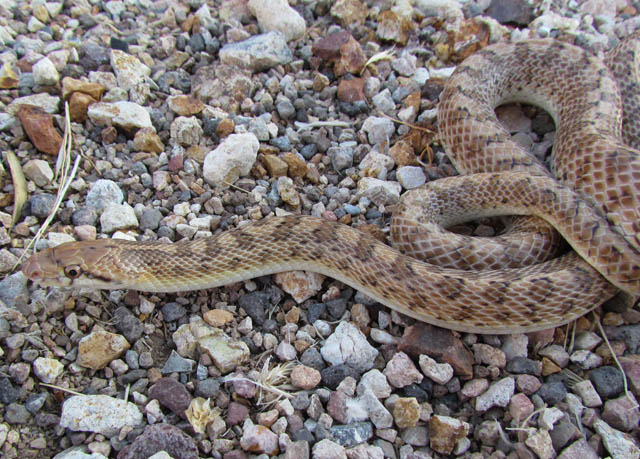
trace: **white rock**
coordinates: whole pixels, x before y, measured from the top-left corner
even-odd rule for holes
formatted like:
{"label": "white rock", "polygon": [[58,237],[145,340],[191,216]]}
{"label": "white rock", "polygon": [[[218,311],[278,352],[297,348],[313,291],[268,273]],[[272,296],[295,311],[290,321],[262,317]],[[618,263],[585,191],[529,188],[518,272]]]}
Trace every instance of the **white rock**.
{"label": "white rock", "polygon": [[514,393],[515,389],[515,380],[511,376],[492,383],[487,391],[480,395],[476,399],[476,411],[485,411],[495,406],[506,407]]}
{"label": "white rock", "polygon": [[106,207],[100,217],[101,228],[102,232],[109,233],[122,229],[134,227],[138,227],[138,220],[132,207],[128,203],[122,204],[112,204]]}
{"label": "white rock", "polygon": [[6,440],[9,430],[9,425],[5,423],[1,423],[0,426],[0,448],[2,447]]}
{"label": "white rock", "polygon": [[90,453],[87,447],[83,445],[79,446],[73,447],[56,454],[52,459],[107,459],[106,456],[99,453]]}
{"label": "white rock", "polygon": [[373,363],[378,354],[377,350],[369,344],[363,333],[354,325],[348,322],[341,322],[333,333],[326,340],[320,351],[324,360],[334,365],[345,364],[362,372],[369,370],[373,367]]}
{"label": "white rock", "polygon": [[117,19],[126,9],[125,2],[112,0],[107,2],[104,6],[105,10],[114,18],[112,19]]}
{"label": "white rock", "polygon": [[599,355],[587,350],[577,350],[572,353],[570,357],[571,362],[579,365],[582,369],[586,370],[596,368],[602,365],[603,358]]}
{"label": "white rock", "polygon": [[190,117],[178,116],[171,124],[170,130],[171,138],[174,142],[180,145],[187,146],[197,145],[199,143],[204,131],[200,125],[200,121],[195,117]]}
{"label": "white rock", "polygon": [[391,394],[391,387],[388,382],[386,377],[379,369],[373,369],[363,374],[357,386],[357,393],[362,396],[368,388],[374,393],[377,398],[388,398]]}
{"label": "white rock", "polygon": [[37,186],[42,187],[48,185],[54,179],[54,174],[48,162],[44,160],[32,159],[27,162],[23,167],[23,171],[26,177],[34,182]]}
{"label": "white rock", "polygon": [[561,419],[565,415],[562,411],[554,407],[544,409],[539,418],[538,422],[538,426],[549,431],[553,429],[554,424]]}
{"label": "white rock", "polygon": [[606,423],[599,419],[594,422],[594,427],[601,436],[605,447],[613,459],[623,459],[636,458],[640,457],[640,448],[627,436],[623,433],[611,427]]}
{"label": "white rock", "polygon": [[540,35],[544,36],[548,35],[551,30],[555,29],[567,32],[572,32],[577,30],[580,24],[580,20],[576,18],[570,18],[559,15],[551,11],[549,11],[534,19],[529,25],[530,30],[537,30]]}
{"label": "white rock", "polygon": [[525,444],[540,458],[551,458],[555,457],[555,452],[552,443],[551,436],[547,430],[541,429],[531,435],[525,440]]}
{"label": "white rock", "polygon": [[68,428],[73,431],[86,431],[98,433],[111,437],[118,434],[124,426],[133,427],[141,423],[143,419],[143,415],[135,404],[104,395],[76,395],[66,400],[63,405],[59,423],[61,427]]}
{"label": "white rock", "polygon": [[37,94],[21,97],[13,100],[6,108],[6,112],[13,116],[16,115],[21,105],[34,105],[42,108],[45,112],[53,114],[59,111],[60,97],[50,95],[46,93]]}
{"label": "white rock", "polygon": [[452,74],[455,70],[455,67],[445,67],[441,68],[435,68],[429,69],[429,73],[431,78],[435,78],[448,79]]}
{"label": "white rock", "polygon": [[121,127],[125,129],[135,130],[147,127],[153,128],[149,112],[142,106],[132,102],[124,101],[119,101],[115,102],[99,102],[90,105],[87,113],[89,118],[96,124],[100,126],[106,126],[113,125]]}
{"label": "white rock", "polygon": [[256,159],[259,146],[258,140],[254,134],[248,133],[230,135],[214,150],[208,153],[204,160],[203,171],[203,175],[209,184],[225,188],[232,184],[241,176],[247,175],[250,171]]}
{"label": "white rock", "polygon": [[362,124],[362,129],[368,136],[369,142],[374,145],[379,144],[388,140],[392,136],[395,131],[395,126],[392,120],[382,117],[369,116]]}
{"label": "white rock", "polygon": [[399,183],[377,179],[372,177],[364,177],[358,181],[358,193],[363,196],[367,197],[377,204],[393,204],[397,202],[400,196],[401,186]]}
{"label": "white rock", "polygon": [[426,183],[426,177],[422,168],[415,166],[403,166],[398,169],[396,175],[398,181],[404,189],[408,190],[418,188]]}
{"label": "white rock", "polygon": [[151,75],[151,69],[143,63],[136,57],[116,49],[112,49],[111,52],[110,63],[116,74],[118,85],[125,90],[133,89],[140,84],[145,82],[147,76]]}
{"label": "white rock", "polygon": [[[233,340],[219,329],[208,327],[212,332],[205,336],[197,336],[197,342],[201,352],[207,353],[214,363],[223,374],[227,373],[235,369],[239,365],[245,362],[250,356],[250,351],[247,345],[243,341],[237,340]],[[192,332],[195,330],[192,325]]]}
{"label": "white rock", "polygon": [[460,3],[454,0],[415,0],[415,7],[421,11],[426,16],[434,16],[443,19],[458,19],[460,20],[464,18]]}
{"label": "white rock", "polygon": [[574,388],[577,393],[581,397],[582,401],[586,407],[594,408],[602,406],[602,401],[599,395],[595,389],[591,381],[586,379],[575,384]]}
{"label": "white rock", "polygon": [[64,367],[59,361],[55,359],[42,357],[38,357],[33,363],[34,373],[42,382],[49,384],[54,384],[58,376],[62,373]]}
{"label": "white rock", "polygon": [[32,70],[35,83],[38,85],[48,86],[57,84],[60,78],[60,76],[55,66],[51,60],[47,56],[46,58],[41,59],[33,65]]}
{"label": "white rock", "polygon": [[362,396],[358,400],[366,410],[367,416],[375,426],[377,429],[389,428],[393,426],[393,416],[379,400],[372,390],[367,388]]}
{"label": "white rock", "polygon": [[312,457],[315,459],[347,459],[345,448],[337,443],[336,443],[326,438],[316,443],[315,443],[312,449]]}
{"label": "white rock", "polygon": [[392,157],[386,155],[374,150],[372,150],[363,158],[359,165],[359,169],[366,172],[366,176],[374,176],[381,179],[385,179],[388,171],[394,167],[395,163]]}
{"label": "white rock", "polygon": [[31,16],[27,24],[27,30],[32,33],[38,32],[38,31],[42,30],[45,26],[45,24],[39,20],[34,16]]}
{"label": "white rock", "polygon": [[442,385],[446,384],[453,377],[454,371],[451,365],[447,363],[438,364],[435,360],[426,355],[421,354],[419,358],[419,366],[424,374],[435,382]]}
{"label": "white rock", "polygon": [[287,0],[249,0],[248,5],[249,11],[256,17],[259,26],[262,32],[277,31],[281,32],[287,41],[298,39],[303,35],[306,29],[306,25],[304,20],[297,11],[290,7]]}
{"label": "white rock", "polygon": [[47,235],[47,239],[50,247],[54,247],[63,243],[67,242],[71,242],[75,241],[72,235],[66,233],[54,232],[48,232]]}
{"label": "white rock", "polygon": [[274,280],[279,287],[283,289],[286,293],[290,294],[297,303],[301,303],[317,294],[321,290],[325,276],[318,273],[302,271],[289,271],[287,272],[278,273],[274,276]]}
{"label": "white rock", "polygon": [[17,118],[8,113],[0,113],[0,131],[4,131],[9,129],[11,128],[18,123]]}

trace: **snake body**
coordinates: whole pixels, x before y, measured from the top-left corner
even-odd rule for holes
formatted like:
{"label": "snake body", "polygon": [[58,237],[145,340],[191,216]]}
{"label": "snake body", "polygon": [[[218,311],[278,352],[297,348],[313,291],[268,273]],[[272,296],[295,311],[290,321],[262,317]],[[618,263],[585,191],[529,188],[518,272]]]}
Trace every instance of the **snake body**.
{"label": "snake body", "polygon": [[[632,295],[640,295],[640,255],[638,237],[640,221],[640,153],[622,142],[620,93],[607,67],[599,60],[579,48],[552,40],[534,40],[515,44],[499,44],[488,47],[463,62],[445,85],[438,111],[439,129],[452,161],[464,176],[434,181],[406,197],[391,222],[396,247],[409,248],[411,254],[427,253],[427,259],[463,259],[480,266],[476,252],[454,244],[453,249],[429,244],[419,224],[426,218],[450,222],[485,215],[535,215],[556,228],[574,250],[558,258],[517,268],[504,268],[478,272],[437,266],[406,255],[353,228],[314,217],[300,216],[268,218],[208,238],[170,244],[109,240],[66,243],[33,255],[22,268],[25,275],[46,285],[101,288],[128,288],[146,291],[171,292],[209,288],[277,272],[302,269],[322,273],[346,283],[390,307],[419,320],[455,330],[484,333],[512,333],[544,329],[564,324],[585,314],[620,290]],[[539,105],[553,116],[557,129],[551,172],[514,142],[495,117],[494,108],[501,103],[523,101]]]}

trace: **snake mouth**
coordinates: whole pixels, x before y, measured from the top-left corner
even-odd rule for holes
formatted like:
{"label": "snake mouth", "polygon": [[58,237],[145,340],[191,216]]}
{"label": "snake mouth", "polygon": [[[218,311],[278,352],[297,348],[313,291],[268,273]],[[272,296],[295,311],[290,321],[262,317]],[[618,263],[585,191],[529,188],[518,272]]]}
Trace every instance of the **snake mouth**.
{"label": "snake mouth", "polygon": [[55,260],[48,254],[49,250],[33,255],[23,263],[21,270],[25,277],[33,282],[45,287],[54,286],[66,286],[69,284],[68,280],[60,270]]}

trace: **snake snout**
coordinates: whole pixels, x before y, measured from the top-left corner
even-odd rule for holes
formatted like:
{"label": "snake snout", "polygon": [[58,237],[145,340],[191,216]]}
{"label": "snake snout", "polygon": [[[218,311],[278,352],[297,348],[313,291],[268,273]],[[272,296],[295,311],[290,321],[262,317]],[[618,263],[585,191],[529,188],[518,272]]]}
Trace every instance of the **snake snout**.
{"label": "snake snout", "polygon": [[42,279],[42,270],[39,262],[38,261],[38,256],[32,256],[23,264],[21,269],[23,274],[31,281],[38,281]]}

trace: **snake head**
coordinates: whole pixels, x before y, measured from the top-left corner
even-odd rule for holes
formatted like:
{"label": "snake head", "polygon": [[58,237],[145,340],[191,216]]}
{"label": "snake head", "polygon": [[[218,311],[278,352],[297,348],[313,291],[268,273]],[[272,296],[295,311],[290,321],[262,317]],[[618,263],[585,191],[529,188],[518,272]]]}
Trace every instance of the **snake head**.
{"label": "snake head", "polygon": [[80,288],[87,287],[112,289],[120,287],[113,280],[103,275],[96,275],[93,265],[104,256],[103,244],[101,240],[91,242],[67,242],[55,247],[46,249],[31,256],[22,266],[22,272],[27,278],[45,287],[51,286]]}

